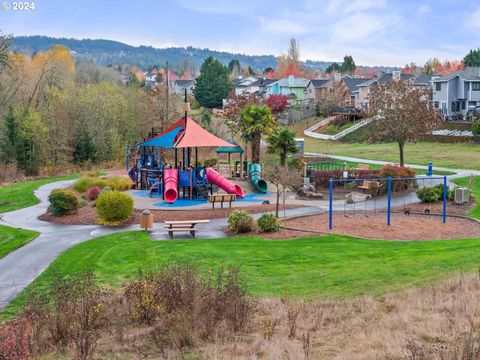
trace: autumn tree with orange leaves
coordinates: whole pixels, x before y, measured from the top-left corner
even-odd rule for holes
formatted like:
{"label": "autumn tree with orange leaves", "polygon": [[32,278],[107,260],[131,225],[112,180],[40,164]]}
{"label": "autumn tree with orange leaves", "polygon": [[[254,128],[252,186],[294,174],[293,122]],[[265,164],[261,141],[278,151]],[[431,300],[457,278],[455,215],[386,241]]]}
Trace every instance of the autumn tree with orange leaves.
{"label": "autumn tree with orange leaves", "polygon": [[295,77],[301,77],[310,78],[311,74],[307,70],[301,66],[300,57],[299,45],[296,39],[292,38],[290,41],[290,46],[288,50],[287,54],[280,55],[277,62],[277,66],[273,74],[273,78],[283,78],[292,75]]}

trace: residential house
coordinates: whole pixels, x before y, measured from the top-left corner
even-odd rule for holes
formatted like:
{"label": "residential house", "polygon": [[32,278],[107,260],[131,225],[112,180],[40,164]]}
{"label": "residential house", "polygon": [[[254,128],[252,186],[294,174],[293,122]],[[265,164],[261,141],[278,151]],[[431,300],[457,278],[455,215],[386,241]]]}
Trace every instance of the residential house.
{"label": "residential house", "polygon": [[372,79],[368,80],[356,85],[358,90],[355,94],[355,106],[360,109],[367,109],[369,104],[369,97],[373,86],[380,85],[384,85],[390,82],[395,80],[400,81],[405,81],[410,83],[414,86],[416,76],[412,74],[403,74],[399,71],[395,71],[391,73],[381,73],[376,77]]}
{"label": "residential house", "polygon": [[236,80],[234,85],[235,95],[239,95],[245,93],[252,93],[259,92],[259,87],[257,83],[257,79],[254,77],[249,76],[249,77],[238,79]]}
{"label": "residential house", "polygon": [[187,90],[187,94],[193,94],[193,91],[195,83],[195,79],[181,80],[183,79],[178,79],[171,82],[171,89],[177,94],[182,95],[185,93],[185,89]]}
{"label": "residential house", "polygon": [[433,96],[433,102],[435,107],[440,109],[443,114],[447,116],[451,116],[458,113],[465,116],[468,110],[480,105],[480,67],[467,67],[462,70],[457,71],[448,75],[432,78]]}
{"label": "residential house", "polygon": [[312,82],[315,87],[315,101],[317,104],[327,100],[334,101],[339,108],[352,108],[356,107],[356,95],[358,92],[358,85],[366,81],[366,78],[356,78],[349,76],[338,76],[333,79],[326,79],[312,80]]}
{"label": "residential house", "polygon": [[274,94],[282,94],[287,96],[290,105],[303,105],[313,103],[315,98],[315,89],[310,80],[305,78],[296,78],[291,75],[287,78],[283,78],[267,85],[265,95],[267,97]]}
{"label": "residential house", "polygon": [[251,84],[251,88],[255,89],[258,88],[258,94],[263,97],[266,97],[267,90],[267,86],[279,80],[277,79],[273,79],[261,78],[256,80],[256,82]]}

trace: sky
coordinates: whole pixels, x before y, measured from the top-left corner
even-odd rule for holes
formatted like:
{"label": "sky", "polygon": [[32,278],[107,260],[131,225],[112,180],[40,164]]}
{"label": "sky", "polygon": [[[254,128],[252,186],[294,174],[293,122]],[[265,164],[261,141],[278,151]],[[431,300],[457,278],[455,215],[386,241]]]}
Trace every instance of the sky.
{"label": "sky", "polygon": [[294,0],[145,0],[35,0],[35,10],[17,11],[12,10],[13,1],[5,0],[10,6],[10,10],[0,10],[0,30],[15,35],[43,35],[59,37],[87,38],[116,40],[132,45],[146,45],[155,47],[190,46],[248,54],[271,54],[277,56],[287,51],[290,37],[299,40],[301,60],[341,61],[346,53],[352,56],[358,65],[376,65],[399,66],[412,62],[422,65],[430,58],[436,57],[442,60],[460,59],[472,48],[480,48],[480,0]]}

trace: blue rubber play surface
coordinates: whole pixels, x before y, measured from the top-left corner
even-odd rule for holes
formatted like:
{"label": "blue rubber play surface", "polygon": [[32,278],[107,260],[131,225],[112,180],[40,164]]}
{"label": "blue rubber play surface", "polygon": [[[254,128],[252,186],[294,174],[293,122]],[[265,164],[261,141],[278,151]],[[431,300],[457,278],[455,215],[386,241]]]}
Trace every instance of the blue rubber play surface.
{"label": "blue rubber play surface", "polygon": [[[179,198],[178,200],[171,204],[163,201],[158,193],[155,193],[152,199],[156,198],[163,202],[156,203],[152,204],[155,206],[165,208],[171,208],[184,207],[195,206],[207,203],[207,201],[203,199],[185,199]],[[238,198],[236,201],[239,202],[263,202],[270,193],[264,194],[246,194],[243,199]],[[135,196],[149,198],[149,190],[139,190],[133,192],[134,197]]]}

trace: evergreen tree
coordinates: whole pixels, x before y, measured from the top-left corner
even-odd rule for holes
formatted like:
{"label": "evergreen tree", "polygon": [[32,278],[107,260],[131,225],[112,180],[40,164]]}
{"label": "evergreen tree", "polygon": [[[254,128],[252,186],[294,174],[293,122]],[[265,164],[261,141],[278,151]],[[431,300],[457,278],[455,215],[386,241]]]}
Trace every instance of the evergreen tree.
{"label": "evergreen tree", "polygon": [[337,63],[335,62],[331,64],[325,69],[326,73],[340,72],[339,71],[341,70],[341,66]]}
{"label": "evergreen tree", "polygon": [[222,100],[226,98],[232,88],[232,84],[229,78],[229,70],[217,60],[210,56],[203,63],[201,67],[201,75],[197,78],[194,93],[195,97],[202,106],[209,108],[218,107],[222,107]]}
{"label": "evergreen tree", "polygon": [[354,73],[356,69],[356,66],[352,56],[348,55],[345,55],[344,60],[341,66],[341,73],[350,75]]}
{"label": "evergreen tree", "polygon": [[470,51],[463,59],[464,64],[465,66],[474,67],[479,67],[480,65],[480,48],[475,50],[470,50]]}
{"label": "evergreen tree", "polygon": [[83,163],[88,161],[95,162],[97,161],[96,150],[93,141],[90,135],[86,130],[82,130],[78,137],[73,154],[74,161],[77,163]]}
{"label": "evergreen tree", "polygon": [[8,111],[5,116],[4,123],[2,147],[2,151],[1,158],[2,162],[11,164],[16,163],[18,150],[20,150],[19,147],[21,141],[20,136],[18,123],[14,113],[13,107],[9,105]]}

